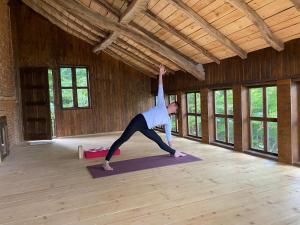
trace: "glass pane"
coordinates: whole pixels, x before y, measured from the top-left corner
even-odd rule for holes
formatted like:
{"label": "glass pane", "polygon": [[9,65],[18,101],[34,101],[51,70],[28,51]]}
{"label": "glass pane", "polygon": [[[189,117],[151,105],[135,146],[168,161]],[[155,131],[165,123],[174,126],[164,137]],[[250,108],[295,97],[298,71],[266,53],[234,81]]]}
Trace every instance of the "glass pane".
{"label": "glass pane", "polygon": [[216,117],[215,119],[216,125],[216,140],[225,142],[226,140],[225,123],[225,118]]}
{"label": "glass pane", "polygon": [[218,114],[225,114],[224,101],[224,91],[222,90],[218,91],[215,91],[215,113]]}
{"label": "glass pane", "polygon": [[175,102],[176,100],[176,95],[170,95],[169,98],[169,103]]}
{"label": "glass pane", "polygon": [[188,112],[191,113],[195,113],[195,94],[193,93],[189,93],[187,94],[188,108]]}
{"label": "glass pane", "polygon": [[62,89],[62,104],[63,108],[70,108],[74,107],[73,94],[73,89]]}
{"label": "glass pane", "polygon": [[197,116],[197,127],[198,137],[202,137],[202,125],[201,116]]}
{"label": "glass pane", "polygon": [[234,142],[234,120],[230,118],[228,118],[228,142],[233,144]]}
{"label": "glass pane", "polygon": [[196,117],[194,116],[188,116],[188,133],[189,135],[193,135],[196,136]]}
{"label": "glass pane", "polygon": [[88,77],[87,69],[85,68],[76,68],[76,82],[78,87],[86,87],[88,86],[87,75]]}
{"label": "glass pane", "polygon": [[172,130],[173,132],[177,132],[177,120],[176,115],[171,115]]}
{"label": "glass pane", "polygon": [[60,73],[61,83],[61,87],[72,87],[72,69],[70,68],[60,68]]}
{"label": "glass pane", "polygon": [[197,111],[196,112],[200,114],[201,112],[201,98],[200,93],[196,93],[196,109]]}
{"label": "glass pane", "polygon": [[250,98],[251,116],[256,117],[263,117],[263,88],[251,88],[250,91]]}
{"label": "glass pane", "polygon": [[263,122],[261,121],[251,121],[251,147],[258,150],[264,150],[264,129]]}
{"label": "glass pane", "polygon": [[233,91],[231,90],[227,90],[227,94],[226,92],[227,96],[227,114],[232,115],[233,115]]}
{"label": "glass pane", "polygon": [[88,89],[77,89],[78,106],[79,107],[87,107],[89,106],[89,102]]}
{"label": "glass pane", "polygon": [[277,126],[277,122],[269,122],[267,123],[268,135],[268,152],[276,153],[277,155],[278,151],[278,135],[277,130],[278,132]]}
{"label": "glass pane", "polygon": [[273,86],[275,87],[268,87],[266,88],[267,104],[267,117],[272,118],[277,118],[277,87]]}

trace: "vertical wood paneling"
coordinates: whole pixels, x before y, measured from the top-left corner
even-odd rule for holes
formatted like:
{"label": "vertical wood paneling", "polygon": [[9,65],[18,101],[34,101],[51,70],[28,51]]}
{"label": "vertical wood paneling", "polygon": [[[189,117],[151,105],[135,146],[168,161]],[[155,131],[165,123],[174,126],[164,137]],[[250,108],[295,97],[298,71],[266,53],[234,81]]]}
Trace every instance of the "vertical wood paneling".
{"label": "vertical wood paneling", "polygon": [[[92,52],[92,46],[64,32],[33,11],[23,4],[19,3],[17,9],[18,46],[20,67],[39,67],[43,66],[53,69],[55,84],[55,94],[57,126],[57,136],[65,136],[105,132],[116,131],[123,130],[132,117],[136,114],[147,109],[152,106],[151,98],[151,80],[147,77],[134,69],[104,53],[97,55]],[[91,109],[69,110],[61,110],[58,85],[59,67],[63,65],[82,66],[87,66],[90,74]]]}

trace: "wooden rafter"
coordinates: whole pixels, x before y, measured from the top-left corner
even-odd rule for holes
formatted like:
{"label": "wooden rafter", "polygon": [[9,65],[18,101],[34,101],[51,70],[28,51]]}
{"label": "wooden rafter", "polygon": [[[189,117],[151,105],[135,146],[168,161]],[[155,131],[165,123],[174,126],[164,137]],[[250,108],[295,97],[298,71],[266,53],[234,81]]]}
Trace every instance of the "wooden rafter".
{"label": "wooden rafter", "polygon": [[94,53],[98,53],[102,50],[103,50],[113,43],[119,36],[119,33],[115,32],[112,32],[104,41],[94,47],[93,50]]}
{"label": "wooden rafter", "polygon": [[111,56],[116,59],[126,64],[135,69],[136,69],[146,75],[152,78],[154,78],[152,73],[141,67],[138,65],[139,64],[133,63],[128,60],[124,60],[124,58],[120,56],[118,52],[115,52],[108,47],[109,48],[104,49],[103,51]]}
{"label": "wooden rafter", "polygon": [[39,1],[35,1],[37,2],[36,4],[41,8],[45,10],[50,14],[56,18],[62,18],[67,21],[68,24],[70,24],[70,26],[75,27],[87,34],[90,38],[91,39],[95,41],[99,41],[99,36],[98,36],[90,30],[73,20],[68,17],[67,15],[45,1],[41,0]]}
{"label": "wooden rafter", "polygon": [[117,23],[107,17],[103,16],[96,12],[91,11],[88,7],[76,1],[70,0],[54,0],[65,7],[67,11],[70,11],[74,13],[79,16],[89,20],[96,25],[104,29],[109,30],[114,32],[118,32],[122,35],[126,36],[139,43],[144,43],[147,47],[152,49],[168,58],[182,67],[188,72],[193,75],[198,79],[203,80],[205,79],[205,75],[203,71],[199,69],[199,67],[193,62],[180,55],[172,49],[162,45],[160,41],[153,40],[147,36],[135,31],[135,30],[128,26],[122,25],[124,24]]}
{"label": "wooden rafter", "polygon": [[[171,61],[166,57],[149,48],[141,43],[138,43],[140,46],[146,49],[148,49],[146,50],[151,52],[151,53],[157,57],[162,59],[168,61],[168,63],[172,65],[174,67],[178,69],[180,69],[184,71],[184,69],[179,67],[178,65]],[[151,58],[154,60],[155,60],[152,56]]]}
{"label": "wooden rafter", "polygon": [[[152,58],[143,52],[139,49],[125,41],[119,38],[117,40],[118,44],[119,43],[126,46],[130,49],[131,49],[139,54],[146,60],[150,63],[154,65],[158,68],[161,63]],[[168,67],[166,66],[167,71],[173,73],[174,73],[174,71]]]}
{"label": "wooden rafter", "polygon": [[70,34],[92,45],[95,45],[95,41],[94,41],[90,39],[86,36],[78,31],[71,28],[66,25],[58,19],[50,14],[45,10],[37,5],[35,1],[31,0],[22,0],[24,3],[32,9],[39,14],[43,16],[47,19],[53,24],[57,26],[61,29]]}
{"label": "wooden rafter", "polygon": [[[147,6],[149,0],[133,0],[128,6],[124,14],[119,17],[119,22],[123,24],[127,24],[134,19],[134,18],[137,14],[143,10],[145,10]],[[108,38],[101,43],[96,46],[95,47],[93,50],[94,53],[98,53],[100,51],[104,49],[114,42],[120,35],[120,34],[114,31],[114,32],[111,33]]]}
{"label": "wooden rafter", "polygon": [[150,70],[153,74],[157,74],[158,72],[158,67],[157,69],[154,65],[139,57],[138,55],[134,54],[123,47],[114,43],[111,46],[117,50],[125,55],[126,55],[131,58],[142,64]]}
{"label": "wooden rafter", "polygon": [[168,2],[174,6],[179,10],[183,12],[188,16],[193,19],[210,35],[212,36],[221,43],[226,46],[242,58],[244,59],[247,58],[247,53],[231,40],[228,38],[218,30],[209,23],[202,17],[191,8],[185,4],[182,0],[167,0]]}
{"label": "wooden rafter", "polygon": [[[104,8],[112,15],[113,15],[114,19],[120,21],[121,16],[121,12],[120,12],[111,5],[105,1],[97,0],[95,0],[96,2]],[[142,43],[138,43],[141,45],[145,48],[149,50],[152,54],[157,55],[162,58],[163,58],[169,62],[171,64],[177,68],[182,70],[185,71],[184,69],[173,62],[168,58],[161,54],[155,51],[154,51],[150,48]],[[132,27],[136,27],[137,25],[132,21],[131,20],[130,24]]]}
{"label": "wooden rafter", "polygon": [[220,64],[220,60],[207,50],[195,42],[187,36],[179,31],[177,30],[173,27],[157,16],[149,10],[148,9],[145,13],[148,17],[157,23],[162,27],[175,36],[179,38],[187,43],[199,51],[199,52],[207,57],[213,61],[219,64]]}
{"label": "wooden rafter", "polygon": [[132,1],[128,6],[124,13],[120,18],[120,22],[124,24],[127,24],[133,20],[136,15],[145,10],[146,10],[149,0],[132,0]]}
{"label": "wooden rafter", "polygon": [[282,51],[284,49],[284,45],[282,41],[277,38],[272,32],[262,18],[257,14],[255,10],[254,10],[243,0],[224,0],[226,1],[245,14],[254,24],[259,30],[262,35],[262,36],[268,44],[278,51]]}

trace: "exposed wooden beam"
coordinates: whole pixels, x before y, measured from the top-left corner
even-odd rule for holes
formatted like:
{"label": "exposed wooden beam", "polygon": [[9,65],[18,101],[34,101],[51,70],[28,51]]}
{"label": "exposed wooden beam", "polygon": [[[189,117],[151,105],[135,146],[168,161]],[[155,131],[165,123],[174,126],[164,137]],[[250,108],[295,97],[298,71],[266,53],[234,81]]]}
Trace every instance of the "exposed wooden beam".
{"label": "exposed wooden beam", "polygon": [[277,38],[272,32],[262,18],[257,14],[255,10],[254,10],[243,0],[224,0],[226,1],[245,14],[254,24],[259,30],[262,35],[262,36],[268,44],[278,51],[282,51],[284,49],[284,45],[282,41]]}
{"label": "exposed wooden beam", "polygon": [[[148,71],[136,64],[134,64],[131,62],[118,55],[118,54],[113,51],[108,47],[108,48],[104,49],[103,51],[111,56],[116,59],[126,64],[135,69],[152,78],[154,78],[153,75],[154,74],[150,74],[152,73]],[[157,78],[156,76],[155,78]]]}
{"label": "exposed wooden beam", "polygon": [[103,50],[113,43],[118,38],[119,34],[120,33],[114,32],[112,32],[103,42],[97,45],[93,48],[93,52],[95,53],[99,53],[102,49]]}
{"label": "exposed wooden beam", "polygon": [[117,23],[107,17],[103,16],[96,12],[92,11],[87,7],[81,3],[73,0],[54,0],[65,7],[67,11],[70,11],[81,17],[87,19],[96,25],[110,31],[118,32],[122,35],[126,36],[139,43],[144,43],[145,45],[168,58],[182,67],[188,72],[193,75],[198,79],[203,80],[205,79],[205,75],[203,71],[199,69],[195,63],[178,54],[172,49],[162,45],[160,41],[156,41],[150,38],[146,35],[141,34],[130,27],[122,24]]}
{"label": "exposed wooden beam", "polygon": [[[121,16],[121,12],[120,12],[116,9],[110,4],[105,1],[97,0],[95,0],[96,2],[108,11],[112,16],[113,14],[114,19],[120,21]],[[177,68],[182,70],[185,71],[184,69],[173,62],[168,58],[161,54],[155,51],[154,51],[147,46],[142,44],[143,43],[138,43],[141,45],[145,48],[152,52],[152,54],[158,55],[159,57],[163,58],[169,62],[171,64]],[[136,25],[132,20],[130,23],[131,26],[136,27]]]}
{"label": "exposed wooden beam", "polygon": [[62,22],[58,19],[50,14],[45,10],[44,9],[39,7],[34,1],[30,0],[22,0],[24,3],[36,12],[41,15],[47,19],[53,24],[57,26],[61,29],[70,34],[92,45],[95,45],[96,42],[90,39],[83,34],[69,27]]}
{"label": "exposed wooden beam", "polygon": [[88,27],[93,33],[103,38],[105,38],[109,35],[104,31],[99,28],[100,27],[95,26],[88,21],[83,19],[84,18],[80,18],[76,15],[70,12],[66,12],[62,6],[53,1],[46,1],[42,0],[47,4],[50,5],[63,13],[67,17],[68,14],[75,18],[75,22],[79,25],[84,27]]}
{"label": "exposed wooden beam", "polygon": [[[125,25],[126,24],[133,20],[136,15],[143,10],[145,10],[147,6],[149,0],[133,0],[127,7],[124,13],[120,18],[119,16],[119,22]],[[115,32],[113,32],[108,38],[101,43],[96,46],[95,47],[93,50],[94,53],[96,53],[104,49],[114,42],[120,35],[119,33]],[[106,2],[106,4],[104,3],[106,6],[107,4]]]}
{"label": "exposed wooden beam", "polygon": [[151,39],[157,42],[158,42],[163,46],[167,48],[171,49],[177,54],[189,61],[194,62],[192,63],[197,64],[194,60],[185,55],[178,50],[169,45],[165,42],[160,39],[152,33],[139,25],[138,24],[130,23],[131,26],[132,24],[132,28],[140,33],[145,35]]}
{"label": "exposed wooden beam", "polygon": [[[146,51],[150,51],[154,56],[164,60],[168,61],[168,64],[170,64],[177,69],[185,71],[184,70],[184,69],[179,66],[172,61],[166,57],[149,48],[141,43],[138,43],[140,46],[146,49],[148,50]],[[151,58],[154,60],[155,60],[152,56]],[[161,65],[161,62],[160,63]]]}
{"label": "exposed wooden beam", "polygon": [[300,0],[291,0],[295,6],[298,11],[300,11]]}
{"label": "exposed wooden beam", "polygon": [[190,45],[199,51],[199,52],[218,64],[220,64],[220,60],[207,50],[195,42],[190,38],[184,34],[177,30],[173,27],[157,16],[149,10],[148,9],[145,13],[148,17],[157,23],[162,27],[175,36],[176,36]]}
{"label": "exposed wooden beam", "polygon": [[149,0],[131,0],[133,1],[129,4],[124,13],[121,17],[120,20],[121,23],[126,24],[127,24],[133,20],[136,15],[142,11],[145,11],[147,7]]}
{"label": "exposed wooden beam", "polygon": [[135,60],[143,65],[149,69],[153,74],[157,74],[158,72],[158,68],[157,68],[152,64],[141,58],[135,54],[134,54],[126,49],[118,45],[113,43],[111,46],[118,51],[119,51],[123,54],[126,55],[131,58]]}
{"label": "exposed wooden beam", "polygon": [[[149,56],[136,47],[125,41],[119,38],[117,39],[117,43],[119,43],[123,45],[124,45],[130,49],[131,49],[141,55],[142,55],[142,57],[150,63],[157,67],[158,68],[161,63],[154,59]],[[168,67],[166,66],[167,71],[173,73],[174,73],[174,71]]]}
{"label": "exposed wooden beam", "polygon": [[109,3],[107,1],[103,0],[95,0],[95,2],[103,7],[112,14],[115,18],[115,19],[119,21],[121,16],[121,13]]}
{"label": "exposed wooden beam", "polygon": [[98,36],[95,34],[93,32],[82,25],[68,17],[65,13],[59,10],[52,5],[45,1],[41,0],[40,1],[36,1],[36,4],[41,8],[45,10],[50,14],[56,18],[61,18],[67,21],[68,24],[70,24],[69,26],[75,27],[80,30],[87,34],[89,38],[95,41],[99,41],[100,40],[99,36]]}
{"label": "exposed wooden beam", "polygon": [[182,0],[167,0],[168,2],[174,6],[179,10],[183,12],[188,16],[193,19],[210,35],[212,36],[218,41],[230,49],[239,56],[244,59],[247,58],[247,53],[231,40],[228,38],[217,29],[214,27],[196,12],[191,8],[185,4]]}

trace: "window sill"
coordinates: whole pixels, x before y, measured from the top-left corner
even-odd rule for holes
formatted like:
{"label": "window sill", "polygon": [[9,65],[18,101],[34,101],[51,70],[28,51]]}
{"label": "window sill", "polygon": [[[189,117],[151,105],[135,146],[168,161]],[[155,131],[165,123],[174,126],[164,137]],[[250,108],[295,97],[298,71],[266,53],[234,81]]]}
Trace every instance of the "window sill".
{"label": "window sill", "polygon": [[201,142],[201,138],[200,137],[198,138],[190,136],[184,136],[184,138],[195,141]]}
{"label": "window sill", "polygon": [[232,145],[228,145],[218,142],[212,142],[211,145],[215,145],[216,146],[225,148],[230,150],[234,150],[234,146]]}
{"label": "window sill", "polygon": [[245,150],[244,153],[255,156],[263,158],[272,160],[277,161],[278,161],[278,156],[271,155],[262,153],[256,151],[250,150]]}

